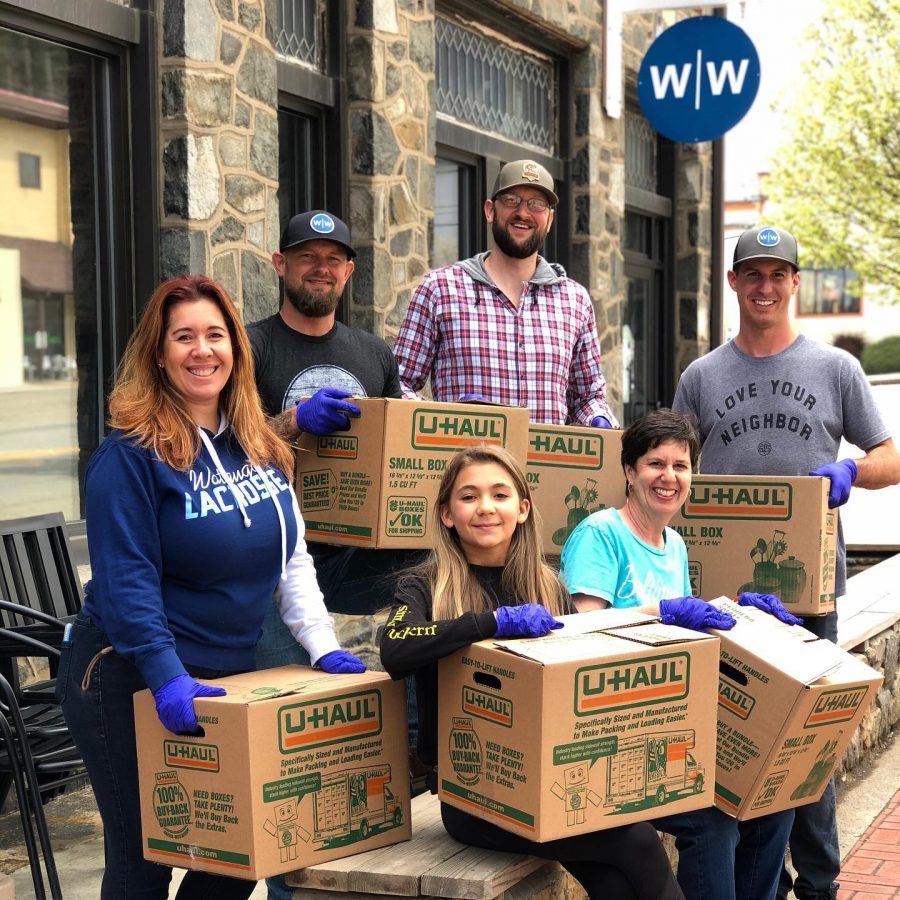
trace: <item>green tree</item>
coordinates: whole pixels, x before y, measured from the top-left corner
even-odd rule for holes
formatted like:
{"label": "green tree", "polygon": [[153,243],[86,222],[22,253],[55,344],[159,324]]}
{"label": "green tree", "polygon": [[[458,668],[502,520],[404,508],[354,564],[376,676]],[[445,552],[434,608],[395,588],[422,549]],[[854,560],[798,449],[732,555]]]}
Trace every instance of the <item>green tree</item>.
{"label": "green tree", "polygon": [[867,282],[885,284],[900,298],[900,0],[828,0],[824,17],[805,37],[802,88],[778,104],[788,123],[788,142],[778,152],[765,188],[782,224],[789,228],[802,244],[803,264],[824,267],[852,266]]}

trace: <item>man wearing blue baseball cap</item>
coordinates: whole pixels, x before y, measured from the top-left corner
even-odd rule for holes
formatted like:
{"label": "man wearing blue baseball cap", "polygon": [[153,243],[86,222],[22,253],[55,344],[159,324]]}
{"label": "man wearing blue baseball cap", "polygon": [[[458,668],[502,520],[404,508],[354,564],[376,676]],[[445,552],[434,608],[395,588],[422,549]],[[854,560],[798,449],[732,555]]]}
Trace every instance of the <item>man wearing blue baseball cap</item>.
{"label": "man wearing blue baseball cap", "polygon": [[[737,241],[728,282],[738,299],[740,326],[735,338],[692,363],[681,376],[672,408],[697,416],[702,447],[700,470],[704,473],[758,475],[815,475],[829,478],[829,506],[838,507],[847,501],[852,487],[874,489],[900,482],[900,455],[876,406],[859,361],[842,350],[815,341],[795,331],[789,309],[800,283],[797,242],[789,232],[770,225],[744,231]],[[819,802],[797,807],[790,838],[792,862],[798,873],[794,880],[784,868],[776,896],[785,898],[792,889],[797,900],[828,900],[837,896],[840,861],[833,780]],[[804,619],[806,628],[836,643],[837,613]],[[846,593],[846,559],[843,533],[839,526],[836,574],[836,597]],[[842,436],[866,452],[863,457],[836,460]]]}
{"label": "man wearing blue baseball cap", "polygon": [[[382,339],[361,329],[348,327],[336,319],[336,311],[344,289],[354,269],[355,254],[348,226],[337,216],[321,209],[292,216],[283,231],[279,251],[272,255],[273,265],[283,284],[284,300],[278,313],[248,327],[254,358],[256,379],[263,405],[281,435],[290,440],[302,432],[323,435],[349,428],[349,418],[360,415],[355,397],[400,397],[399,372],[392,351]],[[308,542],[328,611],[357,615],[369,614],[388,605],[393,596],[390,573],[418,558],[417,553],[367,550]],[[310,664],[283,624],[273,602],[257,647],[257,668],[266,668],[294,663]],[[293,895],[281,876],[267,879],[270,900],[282,900]]]}

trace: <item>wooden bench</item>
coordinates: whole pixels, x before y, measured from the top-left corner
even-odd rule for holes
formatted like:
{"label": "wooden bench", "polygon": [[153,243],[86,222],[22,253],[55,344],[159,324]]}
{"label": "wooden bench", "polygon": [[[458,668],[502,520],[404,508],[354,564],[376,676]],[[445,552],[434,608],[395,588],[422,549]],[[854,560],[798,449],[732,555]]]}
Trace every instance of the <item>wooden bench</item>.
{"label": "wooden bench", "polygon": [[566,873],[558,864],[534,857],[485,850],[460,844],[447,834],[441,822],[439,801],[435,795],[423,794],[412,800],[413,833],[410,841],[320,864],[288,874],[285,879],[294,889],[293,900],[372,900],[373,896],[410,897],[430,896],[474,900],[524,900],[544,891],[551,897],[556,887],[562,889]]}

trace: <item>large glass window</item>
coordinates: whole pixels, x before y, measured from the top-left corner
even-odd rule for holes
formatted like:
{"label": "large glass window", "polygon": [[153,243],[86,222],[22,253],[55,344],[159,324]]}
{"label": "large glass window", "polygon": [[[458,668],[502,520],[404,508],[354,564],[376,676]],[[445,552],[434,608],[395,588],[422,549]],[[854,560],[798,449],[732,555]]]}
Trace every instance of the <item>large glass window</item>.
{"label": "large glass window", "polygon": [[[17,517],[61,509],[69,520],[83,517],[80,485],[84,467],[103,431],[103,385],[111,367],[111,253],[121,251],[125,240],[109,199],[116,170],[110,154],[109,65],[105,58],[0,27],[0,230],[0,488],[4,517]],[[111,248],[111,233],[119,233],[117,249]]]}
{"label": "large glass window", "polygon": [[861,287],[858,276],[852,269],[802,269],[798,297],[798,315],[861,315]]}
{"label": "large glass window", "polygon": [[435,186],[434,233],[431,259],[431,264],[434,268],[450,264],[473,255],[477,250],[471,212],[477,204],[475,188],[477,165],[451,159],[438,157],[436,161]]}

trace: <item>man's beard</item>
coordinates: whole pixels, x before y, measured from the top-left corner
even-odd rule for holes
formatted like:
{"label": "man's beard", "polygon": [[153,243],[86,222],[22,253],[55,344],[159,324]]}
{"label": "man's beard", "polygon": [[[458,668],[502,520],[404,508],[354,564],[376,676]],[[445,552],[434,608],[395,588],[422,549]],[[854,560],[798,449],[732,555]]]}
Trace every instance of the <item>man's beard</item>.
{"label": "man's beard", "polygon": [[536,227],[528,239],[523,243],[516,243],[509,232],[509,221],[506,228],[502,227],[496,217],[492,223],[492,233],[496,246],[506,255],[512,258],[523,259],[530,257],[540,249],[546,237],[546,231]]}
{"label": "man's beard", "polygon": [[340,292],[332,291],[325,293],[312,293],[300,287],[290,287],[286,284],[284,288],[286,297],[298,312],[310,318],[320,318],[330,315],[335,311],[340,300]]}

